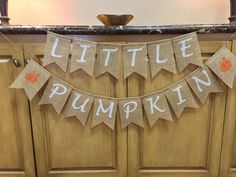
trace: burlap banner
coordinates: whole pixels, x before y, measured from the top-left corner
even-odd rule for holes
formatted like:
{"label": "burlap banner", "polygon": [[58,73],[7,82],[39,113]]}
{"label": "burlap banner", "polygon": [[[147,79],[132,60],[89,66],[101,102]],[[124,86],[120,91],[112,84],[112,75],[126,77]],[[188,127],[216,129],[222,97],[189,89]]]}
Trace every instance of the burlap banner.
{"label": "burlap banner", "polygon": [[156,123],[159,118],[164,119],[170,121],[172,121],[172,117],[167,101],[165,96],[163,92],[160,92],[158,93],[143,97],[142,100],[143,105],[147,116],[150,127],[151,127]]}
{"label": "burlap banner", "polygon": [[73,44],[71,62],[70,69],[70,73],[75,71],[81,69],[85,72],[92,77],[93,75],[95,58],[96,54],[96,47],[97,47],[95,43],[83,41],[77,39],[73,39]]}
{"label": "burlap banner", "polygon": [[201,102],[203,104],[207,98],[210,93],[219,92],[223,92],[223,90],[217,81],[211,71],[206,67],[203,68],[199,69],[188,77],[187,76],[186,80],[195,94]]}
{"label": "burlap banner", "polygon": [[121,123],[121,127],[124,128],[130,124],[133,123],[141,127],[144,127],[143,117],[142,106],[141,99],[139,98],[126,98],[128,99],[123,99],[119,100],[119,108]]}
{"label": "burlap banner", "polygon": [[48,104],[52,104],[58,114],[62,112],[61,111],[63,108],[69,96],[72,89],[72,87],[58,79],[54,77],[51,77],[47,86],[45,90],[41,99],[38,104],[41,105]]}
{"label": "burlap banner", "polygon": [[124,69],[124,77],[125,79],[133,73],[136,73],[144,77],[145,79],[147,76],[147,50],[146,45],[142,44],[130,45],[132,44],[123,46],[123,51]]}
{"label": "burlap banner", "polygon": [[97,57],[96,64],[96,76],[98,76],[106,72],[110,73],[113,76],[117,79],[119,79],[120,63],[121,47],[120,45],[106,44],[99,44],[98,47]]}
{"label": "burlap banner", "polygon": [[116,118],[117,106],[117,101],[116,99],[108,98],[99,98],[99,97],[94,99],[93,114],[92,123],[92,127],[93,127],[101,123],[103,123],[113,130],[114,128]]}
{"label": "burlap banner", "polygon": [[182,72],[189,64],[193,64],[202,67],[203,65],[200,48],[199,45],[197,35],[196,33],[191,33],[189,34],[188,34],[176,37],[172,39],[173,46],[175,54],[178,70],[180,72]]}
{"label": "burlap banner", "polygon": [[161,69],[163,69],[170,72],[175,74],[176,72],[176,65],[175,61],[173,48],[171,40],[166,40],[162,41],[151,43],[147,45],[147,49],[150,63],[151,73],[152,78],[154,78]]}
{"label": "burlap banner", "polygon": [[66,72],[70,54],[70,49],[72,45],[70,69],[69,67],[69,74],[80,69],[82,70],[91,76],[99,76],[106,72],[109,73],[117,79],[119,79],[120,73],[120,64],[124,63],[124,72],[123,74],[125,79],[135,72],[146,79],[148,74],[147,66],[148,60],[150,65],[152,79],[163,69],[174,74],[176,73],[176,63],[179,72],[182,72],[190,63],[199,66],[203,66],[200,48],[198,42],[197,33],[192,33],[176,37],[172,39],[163,40],[144,43],[137,43],[121,44],[100,42],[100,43],[76,39],[72,39],[64,36],[49,32],[48,31],[47,42],[45,50],[45,55],[43,63],[43,67],[55,62],[60,67]]}
{"label": "burlap banner", "polygon": [[94,97],[87,94],[79,90],[74,89],[71,93],[70,97],[69,97],[68,101],[65,106],[62,113],[64,117],[69,117],[76,116],[76,118],[78,118],[83,126],[85,126],[91,107],[93,103]]}
{"label": "burlap banner", "polygon": [[194,98],[188,85],[185,80],[184,80],[177,83],[165,91],[165,94],[175,113],[178,118],[180,117],[185,108],[197,108],[198,106]]}
{"label": "burlap banner", "polygon": [[65,73],[67,70],[68,60],[70,52],[71,44],[71,38],[66,37],[64,36],[58,35],[54,33],[48,32],[47,37],[46,45],[45,50],[43,62],[43,66],[46,66],[52,63],[56,63]]}
{"label": "burlap banner", "polygon": [[[13,88],[24,88],[30,101],[48,81],[48,83],[38,104],[40,105],[47,104],[52,104],[58,114],[61,113],[65,117],[77,117],[84,127],[86,123],[89,115],[92,109],[92,117],[91,128],[103,123],[113,130],[115,126],[117,110],[118,105],[121,122],[121,127],[124,128],[133,123],[144,128],[143,111],[144,108],[150,127],[152,127],[159,119],[172,120],[171,108],[178,119],[186,108],[198,108],[192,90],[201,103],[204,103],[210,93],[223,91],[215,76],[216,75],[228,86],[232,88],[236,72],[236,58],[227,48],[223,47],[204,64],[202,68],[197,69],[180,81],[162,90],[146,95],[138,97],[119,98],[107,97],[90,94],[75,88],[69,84],[50,73],[33,60],[30,61],[25,68],[19,75],[10,87]],[[79,48],[73,59],[80,58],[78,59],[92,62],[95,58],[91,59],[95,53],[95,49],[97,46],[100,51],[96,64],[100,70],[99,75],[107,71],[116,78],[118,78],[120,62],[119,59],[120,50],[124,49],[124,67],[127,68],[125,78],[134,72],[145,75],[147,70],[147,52],[146,45],[125,45],[121,47],[118,45],[98,45],[85,43],[77,41],[74,49]],[[148,47],[151,52],[150,61],[163,61],[167,58],[173,62],[173,50],[168,54],[162,54],[159,50],[166,45],[170,46],[170,41],[164,41],[165,44],[161,43],[153,43]],[[118,66],[116,72],[112,72],[108,69],[100,69],[107,63],[108,68]],[[194,34],[192,34],[183,39],[187,42],[194,40]],[[185,52],[189,52],[190,48],[196,44],[185,44]],[[158,65],[153,70],[153,78],[160,70]],[[91,67],[89,70],[82,68],[90,75],[92,75]],[[131,67],[133,64],[139,66],[135,69]],[[163,65],[160,69],[166,69]],[[82,45],[87,45],[87,47],[81,46]]]}
{"label": "burlap banner", "polygon": [[229,51],[226,47],[223,47],[217,51],[209,60],[209,62],[207,62],[207,66],[222,80],[225,84],[231,88],[233,87],[233,84],[236,72],[236,56]]}
{"label": "burlap banner", "polygon": [[30,60],[30,61],[24,69],[15,80],[10,87],[13,88],[24,88],[24,89],[29,100],[32,100],[33,98],[37,93],[43,86],[46,83],[50,76],[50,73],[44,70],[42,67],[32,60]]}

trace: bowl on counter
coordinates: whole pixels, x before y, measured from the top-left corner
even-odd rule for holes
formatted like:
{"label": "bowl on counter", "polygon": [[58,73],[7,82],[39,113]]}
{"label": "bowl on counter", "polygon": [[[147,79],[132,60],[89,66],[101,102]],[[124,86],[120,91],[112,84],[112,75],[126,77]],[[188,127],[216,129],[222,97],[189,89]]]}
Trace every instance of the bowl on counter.
{"label": "bowl on counter", "polygon": [[109,14],[101,14],[97,16],[97,19],[102,22],[105,26],[113,26],[126,25],[132,20],[134,16],[130,14],[119,15]]}

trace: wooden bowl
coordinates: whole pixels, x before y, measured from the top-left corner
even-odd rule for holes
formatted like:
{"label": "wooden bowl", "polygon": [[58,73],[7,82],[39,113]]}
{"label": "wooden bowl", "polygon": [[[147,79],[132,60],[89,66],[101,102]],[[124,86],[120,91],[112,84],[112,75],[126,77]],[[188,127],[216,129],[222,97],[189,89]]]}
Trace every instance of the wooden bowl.
{"label": "wooden bowl", "polygon": [[102,22],[105,26],[113,26],[126,25],[133,19],[133,15],[128,14],[124,15],[119,15],[105,14],[101,14],[97,16],[97,19]]}

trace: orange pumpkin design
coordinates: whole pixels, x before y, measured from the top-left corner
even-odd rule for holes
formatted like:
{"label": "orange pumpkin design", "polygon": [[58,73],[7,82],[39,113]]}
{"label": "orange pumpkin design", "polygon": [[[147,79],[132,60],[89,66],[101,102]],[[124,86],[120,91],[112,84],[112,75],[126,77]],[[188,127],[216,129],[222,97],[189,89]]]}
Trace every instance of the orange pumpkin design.
{"label": "orange pumpkin design", "polygon": [[220,62],[220,68],[222,72],[226,72],[231,69],[232,65],[232,64],[231,60],[226,58],[222,58]]}
{"label": "orange pumpkin design", "polygon": [[34,84],[38,81],[39,75],[39,74],[34,71],[33,71],[29,73],[28,72],[25,76],[25,79],[32,84]]}

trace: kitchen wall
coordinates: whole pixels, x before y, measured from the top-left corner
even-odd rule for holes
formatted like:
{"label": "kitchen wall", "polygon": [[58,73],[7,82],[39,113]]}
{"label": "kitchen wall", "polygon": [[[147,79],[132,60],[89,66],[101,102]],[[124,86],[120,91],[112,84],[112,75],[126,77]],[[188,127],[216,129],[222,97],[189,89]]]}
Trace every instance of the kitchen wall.
{"label": "kitchen wall", "polygon": [[133,14],[134,18],[130,25],[157,25],[180,24],[205,24],[228,23],[230,0],[9,0],[9,15],[11,19],[10,24],[16,24],[31,25],[35,24],[39,25],[48,24],[57,24],[80,25],[99,25],[100,23],[96,18],[97,15],[102,13],[125,14]]}

